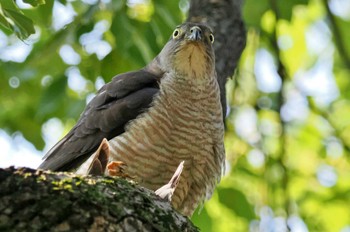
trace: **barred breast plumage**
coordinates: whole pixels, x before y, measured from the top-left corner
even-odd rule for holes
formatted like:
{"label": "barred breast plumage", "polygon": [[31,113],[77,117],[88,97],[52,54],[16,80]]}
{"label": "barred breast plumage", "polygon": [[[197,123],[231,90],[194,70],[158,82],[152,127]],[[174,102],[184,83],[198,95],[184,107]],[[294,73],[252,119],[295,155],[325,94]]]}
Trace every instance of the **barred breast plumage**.
{"label": "barred breast plumage", "polygon": [[216,184],[220,179],[224,162],[224,149],[223,142],[224,130],[218,85],[214,75],[195,80],[180,77],[174,72],[167,74],[161,81],[159,94],[157,95],[151,108],[129,124],[124,134],[110,140],[110,159],[122,161],[128,165],[125,172],[146,188],[156,190],[169,180],[181,161],[185,161],[184,169],[178,186],[172,198],[172,205],[186,215],[191,215],[198,205],[205,199],[210,197]]}

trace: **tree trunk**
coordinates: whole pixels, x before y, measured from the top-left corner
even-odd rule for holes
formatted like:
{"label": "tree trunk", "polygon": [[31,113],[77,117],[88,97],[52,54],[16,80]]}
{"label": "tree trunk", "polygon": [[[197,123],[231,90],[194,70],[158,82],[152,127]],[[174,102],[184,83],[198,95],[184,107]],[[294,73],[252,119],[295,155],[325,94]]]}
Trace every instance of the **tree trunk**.
{"label": "tree trunk", "polygon": [[172,208],[169,202],[162,200],[151,191],[135,184],[119,178],[84,176],[84,177],[70,173],[56,173],[26,168],[16,169],[11,167],[6,169],[0,169],[0,231],[129,231],[199,231],[188,218],[183,216]]}

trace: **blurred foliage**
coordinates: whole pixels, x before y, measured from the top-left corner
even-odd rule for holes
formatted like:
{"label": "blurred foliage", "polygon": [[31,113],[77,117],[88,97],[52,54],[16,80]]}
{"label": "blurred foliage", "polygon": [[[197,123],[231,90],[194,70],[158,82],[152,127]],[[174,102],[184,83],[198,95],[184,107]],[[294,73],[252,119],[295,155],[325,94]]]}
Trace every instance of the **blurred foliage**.
{"label": "blurred foliage", "polygon": [[[227,173],[209,202],[192,217],[194,223],[204,231],[286,231],[288,227],[292,231],[350,231],[350,225],[350,116],[350,17],[349,4],[344,0],[287,0],[245,0],[243,14],[247,29],[247,46],[241,58],[237,73],[227,84],[229,107],[227,122],[226,145],[228,164]],[[140,68],[151,60],[159,51],[167,40],[173,28],[184,20],[188,5],[188,1],[116,1],[60,1],[26,0],[31,6],[21,4],[15,5],[12,0],[2,0],[0,14],[0,87],[0,127],[10,134],[19,131],[40,150],[46,146],[41,131],[50,118],[59,118],[65,127],[64,134],[72,127],[87,101],[103,82],[108,82],[115,74]],[[61,11],[73,12],[72,17],[60,26],[56,24]],[[28,52],[23,54],[15,47],[19,47]]]}
{"label": "blurred foliage", "polygon": [[[13,0],[3,0],[0,4],[1,8],[0,15],[0,24],[5,28],[15,33],[20,39],[24,39],[28,38],[28,36],[35,33],[34,26],[32,20],[24,15],[17,6]],[[45,0],[26,0],[23,2],[25,2],[33,6],[37,6],[43,4],[45,4]]]}

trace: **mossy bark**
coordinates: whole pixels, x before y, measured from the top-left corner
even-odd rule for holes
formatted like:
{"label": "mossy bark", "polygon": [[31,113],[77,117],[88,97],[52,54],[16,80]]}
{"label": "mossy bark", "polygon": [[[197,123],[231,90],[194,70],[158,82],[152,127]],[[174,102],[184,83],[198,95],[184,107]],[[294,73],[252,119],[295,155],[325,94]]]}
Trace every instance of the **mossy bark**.
{"label": "mossy bark", "polygon": [[56,173],[26,168],[16,169],[12,167],[5,169],[0,169],[0,231],[129,231],[199,231],[187,218],[176,212],[169,203],[161,199],[152,192],[133,183],[120,178],[85,176],[81,176],[70,173]]}

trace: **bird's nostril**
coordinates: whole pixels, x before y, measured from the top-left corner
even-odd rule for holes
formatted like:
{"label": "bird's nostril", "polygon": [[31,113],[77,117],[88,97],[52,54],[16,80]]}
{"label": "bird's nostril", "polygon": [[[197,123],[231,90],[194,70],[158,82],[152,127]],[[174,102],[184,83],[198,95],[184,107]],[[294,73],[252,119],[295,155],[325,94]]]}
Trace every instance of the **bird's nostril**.
{"label": "bird's nostril", "polygon": [[202,37],[202,32],[201,28],[197,27],[199,26],[195,26],[191,28],[190,29],[190,33],[189,38],[192,40],[200,40]]}
{"label": "bird's nostril", "polygon": [[202,33],[201,29],[198,27],[193,27],[190,29],[190,33],[195,33],[193,32],[200,34]]}

